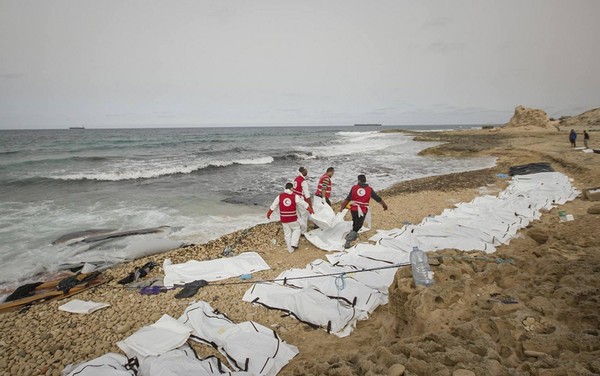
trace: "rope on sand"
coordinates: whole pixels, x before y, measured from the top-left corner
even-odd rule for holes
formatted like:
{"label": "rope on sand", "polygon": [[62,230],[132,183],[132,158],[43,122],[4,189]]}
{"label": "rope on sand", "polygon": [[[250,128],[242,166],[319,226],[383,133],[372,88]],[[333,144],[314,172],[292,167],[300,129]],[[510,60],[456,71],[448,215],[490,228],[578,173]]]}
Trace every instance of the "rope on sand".
{"label": "rope on sand", "polygon": [[[321,274],[317,275],[296,277],[290,277],[269,279],[253,280],[243,280],[230,282],[210,283],[206,286],[220,286],[239,285],[259,283],[264,283],[281,282],[285,285],[287,281],[327,277],[337,277],[341,283],[341,287],[343,288],[345,277],[350,277],[355,273],[366,272],[396,268],[411,265],[403,263],[401,264],[393,264],[384,266],[332,273]],[[494,262],[498,264],[509,263],[514,264],[513,259],[495,258],[476,256],[457,256],[433,255],[429,258],[443,258],[460,259],[477,261]],[[165,291],[184,286],[177,285],[172,288],[167,288],[161,287],[161,291]],[[116,286],[98,286],[105,288],[119,288]],[[336,286],[338,282],[336,279]]]}
{"label": "rope on sand", "polygon": [[479,256],[456,256],[438,255],[428,256],[431,258],[439,258],[437,259],[445,258],[458,259],[473,260],[490,262],[494,262],[499,264],[506,263],[514,264],[514,262],[512,258],[508,259],[500,258],[491,258]]}

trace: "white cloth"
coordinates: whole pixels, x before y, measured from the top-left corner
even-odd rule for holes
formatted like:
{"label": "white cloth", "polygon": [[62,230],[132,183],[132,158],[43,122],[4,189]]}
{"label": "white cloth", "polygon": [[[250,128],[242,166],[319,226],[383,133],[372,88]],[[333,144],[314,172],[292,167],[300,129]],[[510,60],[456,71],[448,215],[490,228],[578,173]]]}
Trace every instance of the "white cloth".
{"label": "white cloth", "polygon": [[326,229],[331,228],[336,222],[336,215],[333,209],[326,202],[325,198],[319,197],[315,197],[313,203],[313,208],[314,214],[311,214],[310,217],[311,221],[316,224],[319,228]]}
{"label": "white cloth", "polygon": [[74,313],[88,314],[100,309],[105,308],[111,305],[107,303],[98,303],[91,301],[83,301],[78,299],[74,299],[58,307],[59,310],[67,312]]}
{"label": "white cloth", "polygon": [[297,247],[298,245],[301,234],[301,227],[299,221],[293,221],[295,222],[281,223],[284,231],[284,239],[288,247]]}
{"label": "white cloth", "polygon": [[271,269],[270,267],[258,253],[254,252],[246,252],[233,257],[202,261],[191,260],[181,264],[171,264],[170,259],[166,259],[163,264],[163,270],[165,274],[164,283],[164,287],[173,287],[174,284],[183,284],[197,280],[216,281],[239,276],[245,274],[250,274],[259,271]]}
{"label": "white cloth", "polygon": [[99,357],[89,361],[83,362],[77,365],[67,365],[61,374],[64,376],[133,376],[136,374],[132,371],[128,370],[123,366],[128,362],[126,357],[120,354],[112,353],[108,353]]}
{"label": "white cloth", "polygon": [[139,376],[209,376],[232,375],[240,376],[244,375],[253,376],[249,373],[243,372],[232,372],[215,357],[213,356],[203,359],[198,359],[194,351],[187,345],[184,345],[179,348],[172,350],[160,356],[144,358],[140,363],[139,372]]}
{"label": "white cloth", "polygon": [[215,311],[207,302],[202,301],[188,306],[178,321],[193,329],[192,339],[214,345],[219,351],[225,355],[234,369],[246,371],[253,375],[275,376],[299,351],[295,346],[285,343],[274,331],[254,322],[248,321],[236,324],[224,315]]}
{"label": "white cloth", "polygon": [[580,193],[571,186],[568,176],[555,172],[543,172],[541,173],[514,176],[508,187],[496,197],[488,195],[480,196],[468,203],[462,203],[451,209],[447,209],[438,216],[425,218],[421,223],[387,231],[380,231],[369,239],[383,246],[409,252],[414,245],[426,251],[451,248],[467,251],[483,251],[487,253],[493,253],[499,245],[509,243],[519,230],[529,225],[531,221],[540,219],[542,211],[574,199]]}
{"label": "white cloth", "polygon": [[[320,292],[329,297],[346,299],[349,303],[354,304],[355,308],[371,314],[378,306],[387,302],[387,297],[382,293],[348,276],[343,271],[341,275],[331,276],[325,276],[320,273],[306,269],[291,269],[281,273],[276,279],[286,279],[286,284],[302,288],[312,288]],[[280,280],[279,285],[284,283]]]}
{"label": "white cloth", "polygon": [[357,320],[367,319],[368,314],[364,311],[357,310],[343,300],[330,298],[311,288],[295,288],[287,287],[274,283],[257,283],[247,290],[243,298],[246,302],[258,303],[267,307],[284,311],[289,313],[301,321],[326,330],[340,337],[348,336],[356,325]]}
{"label": "white cloth", "polygon": [[193,330],[170,316],[165,314],[156,323],[141,328],[123,341],[117,342],[117,346],[130,358],[135,356],[139,359],[149,356],[155,356],[163,354],[184,344]]}

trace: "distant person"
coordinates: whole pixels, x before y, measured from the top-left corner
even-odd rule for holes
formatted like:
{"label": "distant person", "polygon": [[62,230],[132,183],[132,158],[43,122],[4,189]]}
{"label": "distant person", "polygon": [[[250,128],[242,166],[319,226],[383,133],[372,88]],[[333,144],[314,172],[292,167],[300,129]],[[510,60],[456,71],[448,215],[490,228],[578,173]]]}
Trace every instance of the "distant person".
{"label": "distant person", "polygon": [[371,198],[382,205],[384,211],[388,209],[387,205],[381,197],[377,195],[373,189],[366,183],[366,176],[362,174],[358,176],[358,183],[352,187],[350,192],[341,205],[341,212],[349,203],[353,225],[352,230],[346,237],[346,242],[343,248],[349,248],[352,242],[358,238],[358,232],[362,227],[369,208],[369,202]]}
{"label": "distant person", "polygon": [[585,130],[583,132],[584,141],[584,145],[586,149],[590,147],[588,145],[590,138],[589,133]]}
{"label": "distant person", "polygon": [[[311,206],[312,206],[311,198],[306,179],[308,172],[305,167],[300,167],[298,176],[294,179],[293,184],[293,192],[297,195],[302,198]],[[307,225],[308,221],[309,213],[301,206],[298,212],[299,219],[298,220],[300,224],[302,233],[306,232],[308,227]]]}
{"label": "distant person", "polygon": [[569,139],[572,147],[576,147],[576,144],[577,134],[574,129],[571,129],[569,136]]}
{"label": "distant person", "polygon": [[326,169],[326,173],[322,175],[318,183],[317,188],[315,194],[316,197],[320,197],[324,198],[328,205],[331,206],[330,200],[332,189],[332,183],[331,179],[334,174],[334,167],[330,167]]}
{"label": "distant person", "polygon": [[297,208],[301,207],[313,214],[313,211],[309,204],[299,196],[293,193],[292,188],[293,187],[292,183],[286,183],[284,192],[278,195],[273,202],[266,216],[269,220],[273,212],[279,207],[280,219],[284,232],[284,237],[287,247],[289,253],[293,253],[297,249],[301,231],[300,223],[298,221]]}

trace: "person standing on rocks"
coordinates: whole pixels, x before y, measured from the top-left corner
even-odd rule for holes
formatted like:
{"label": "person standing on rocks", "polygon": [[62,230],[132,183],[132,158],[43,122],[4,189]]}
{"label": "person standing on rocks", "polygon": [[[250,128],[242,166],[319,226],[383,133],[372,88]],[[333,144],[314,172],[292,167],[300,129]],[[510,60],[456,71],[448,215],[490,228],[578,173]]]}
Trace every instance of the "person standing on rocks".
{"label": "person standing on rocks", "polygon": [[298,206],[302,207],[309,213],[314,213],[310,205],[299,196],[292,191],[293,183],[286,183],[285,190],[275,198],[266,216],[269,220],[273,212],[278,208],[280,213],[280,221],[282,224],[284,232],[284,237],[287,247],[289,253],[293,253],[297,249],[299,240],[301,233],[301,227],[298,219],[297,210]]}
{"label": "person standing on rocks", "polygon": [[369,208],[369,203],[371,198],[382,205],[384,211],[388,209],[387,205],[381,197],[377,195],[373,189],[366,183],[366,176],[362,174],[358,176],[358,183],[352,187],[350,192],[346,198],[342,203],[340,211],[342,211],[349,203],[353,223],[352,230],[346,236],[346,242],[343,248],[350,248],[352,242],[358,238],[358,232],[362,227]]}
{"label": "person standing on rocks", "polygon": [[588,145],[590,138],[589,133],[585,130],[583,132],[584,141],[584,145],[586,149],[590,147]]}

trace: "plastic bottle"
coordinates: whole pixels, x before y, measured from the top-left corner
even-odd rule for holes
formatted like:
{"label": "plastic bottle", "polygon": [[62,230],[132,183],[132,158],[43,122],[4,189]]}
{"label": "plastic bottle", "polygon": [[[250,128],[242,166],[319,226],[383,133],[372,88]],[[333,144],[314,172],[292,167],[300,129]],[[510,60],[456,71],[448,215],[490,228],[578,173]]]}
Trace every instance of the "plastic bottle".
{"label": "plastic bottle", "polygon": [[421,250],[415,246],[410,254],[410,259],[413,278],[415,282],[415,286],[423,285],[425,286],[429,286],[434,284],[433,273],[428,262],[428,258],[426,254]]}

